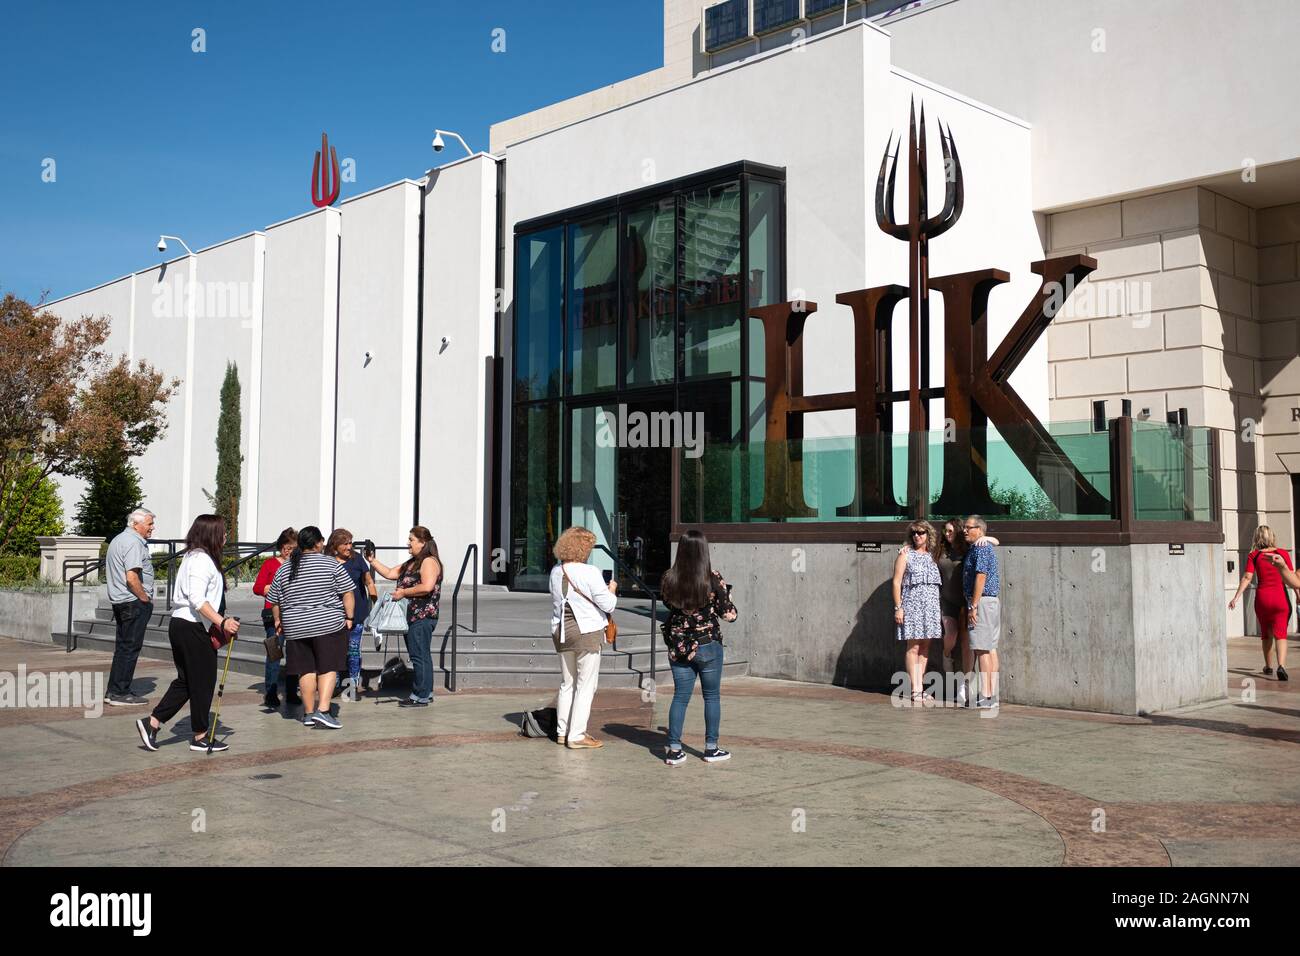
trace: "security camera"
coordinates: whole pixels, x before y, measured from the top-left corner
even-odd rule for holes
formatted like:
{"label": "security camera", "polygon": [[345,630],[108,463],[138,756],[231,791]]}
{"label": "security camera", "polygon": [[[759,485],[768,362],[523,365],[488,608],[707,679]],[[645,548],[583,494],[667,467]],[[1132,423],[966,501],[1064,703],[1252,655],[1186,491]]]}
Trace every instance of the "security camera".
{"label": "security camera", "polygon": [[367,362],[372,359],[372,352],[367,349],[364,353],[364,357]]}
{"label": "security camera", "polygon": [[160,237],[157,247],[158,251],[161,253],[165,252],[167,247],[164,239]]}
{"label": "security camera", "polygon": [[441,344],[443,348],[447,347],[449,344],[449,337],[443,336],[441,339]]}
{"label": "security camera", "polygon": [[444,149],[445,145],[441,132],[439,130],[436,134],[432,142],[432,147],[435,152],[440,152]]}

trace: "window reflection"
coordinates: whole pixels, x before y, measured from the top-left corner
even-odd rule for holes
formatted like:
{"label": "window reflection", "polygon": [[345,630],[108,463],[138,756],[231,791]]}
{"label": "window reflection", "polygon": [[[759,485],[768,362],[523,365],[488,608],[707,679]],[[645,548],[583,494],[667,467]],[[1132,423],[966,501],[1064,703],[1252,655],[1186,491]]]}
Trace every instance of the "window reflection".
{"label": "window reflection", "polygon": [[568,346],[569,351],[568,374],[571,394],[581,394],[613,388],[616,384],[618,291],[616,216],[571,227],[569,231],[569,280],[568,301],[569,323]]}
{"label": "window reflection", "polygon": [[627,215],[624,233],[624,285],[627,301],[624,309],[626,316],[624,353],[627,385],[671,384],[676,374],[676,265],[675,244],[676,204],[674,199],[666,198],[630,211]]}
{"label": "window reflection", "polygon": [[740,317],[742,309],[741,279],[740,186],[737,181],[724,184],[697,189],[683,195],[681,253],[681,302],[684,331],[684,377],[688,379],[740,375]]}

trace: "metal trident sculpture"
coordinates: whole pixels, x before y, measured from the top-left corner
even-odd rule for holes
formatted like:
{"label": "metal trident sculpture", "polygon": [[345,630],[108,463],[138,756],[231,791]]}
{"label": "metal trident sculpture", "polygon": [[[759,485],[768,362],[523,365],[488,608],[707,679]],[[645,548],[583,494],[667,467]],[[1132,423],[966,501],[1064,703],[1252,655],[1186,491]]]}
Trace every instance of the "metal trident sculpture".
{"label": "metal trident sculpture", "polygon": [[[323,131],[321,149],[316,152],[313,168],[311,190],[313,204],[318,207],[328,207],[338,198],[340,189],[340,170],[335,148],[328,145],[327,135]],[[328,154],[329,164],[322,170],[322,160]]]}
{"label": "metal trident sculpture", "polygon": [[[930,278],[927,242],[952,228],[962,213],[964,198],[963,172],[951,131],[940,126],[946,185],[943,209],[936,217],[928,214],[926,175],[926,132],[923,108],[919,125],[912,109],[907,162],[909,182],[908,220],[897,222],[893,209],[901,143],[889,138],[876,186],[876,219],[882,231],[909,244],[909,286],[891,283],[837,294],[834,301],[853,309],[854,385],[851,391],[806,395],[803,388],[803,329],[818,309],[817,302],[801,300],[751,307],[747,314],[763,324],[766,415],[763,505],[752,514],[779,520],[817,515],[803,497],[803,417],[808,414],[853,409],[858,456],[853,501],[837,510],[839,517],[893,516],[903,508],[915,518],[929,515],[928,402],[941,398],[953,434],[944,431],[942,495],[933,504],[936,513],[1005,513],[1006,507],[992,499],[988,477],[987,433],[991,425],[1060,511],[1086,515],[1110,515],[1111,505],[1066,453],[1009,382],[1011,375],[1053,320],[1070,291],[1098,266],[1095,260],[1077,253],[1031,262],[1030,269],[1040,277],[1039,287],[990,356],[988,302],[990,292],[1011,278],[1005,270],[992,268]],[[893,490],[893,404],[905,399],[910,405],[907,504],[900,505]],[[909,300],[909,389],[905,392],[893,389],[891,317],[896,303]],[[944,301],[944,373],[941,385],[929,386],[929,294],[932,288]]]}
{"label": "metal trident sculpture", "polygon": [[918,131],[915,103],[913,99],[909,116],[908,181],[908,221],[899,224],[894,215],[896,177],[901,136],[897,144],[893,144],[892,132],[883,157],[877,181],[875,205],[877,225],[886,234],[909,243],[909,501],[928,501],[927,433],[928,424],[928,396],[921,393],[929,384],[929,295],[928,241],[945,233],[960,219],[964,203],[964,185],[960,159],[950,130],[939,126],[946,185],[943,210],[936,216],[928,217],[925,108],[922,104]]}

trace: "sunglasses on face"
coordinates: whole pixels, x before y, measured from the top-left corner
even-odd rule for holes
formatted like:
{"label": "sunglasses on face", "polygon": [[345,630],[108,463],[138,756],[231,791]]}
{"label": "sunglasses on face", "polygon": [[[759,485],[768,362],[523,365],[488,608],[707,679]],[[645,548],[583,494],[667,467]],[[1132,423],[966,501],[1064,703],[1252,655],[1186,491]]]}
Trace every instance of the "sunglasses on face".
{"label": "sunglasses on face", "polygon": [[912,530],[911,533],[914,536],[926,536],[927,532],[923,530]]}

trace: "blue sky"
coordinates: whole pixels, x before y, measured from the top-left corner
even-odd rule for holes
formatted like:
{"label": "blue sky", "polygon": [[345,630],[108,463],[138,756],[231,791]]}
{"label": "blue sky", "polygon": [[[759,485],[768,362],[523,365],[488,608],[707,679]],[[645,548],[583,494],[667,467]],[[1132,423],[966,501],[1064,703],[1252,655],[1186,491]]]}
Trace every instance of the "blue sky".
{"label": "blue sky", "polygon": [[[333,0],[178,0],[174,2],[37,0],[3,5],[0,27],[0,290],[34,300],[47,290],[51,300],[153,264],[159,233],[178,234],[195,250],[310,209],[311,162],[325,130],[340,156],[355,159],[357,182],[343,184],[342,199],[423,171],[460,150],[454,143],[436,159],[429,145],[434,128],[456,130],[477,150],[487,148],[490,124],[662,65],[662,4],[656,0],[371,0],[364,2]],[[194,28],[206,30],[206,53],[192,52]],[[493,30],[504,30],[505,53],[492,52]],[[55,182],[41,181],[45,159],[54,159]]]}

